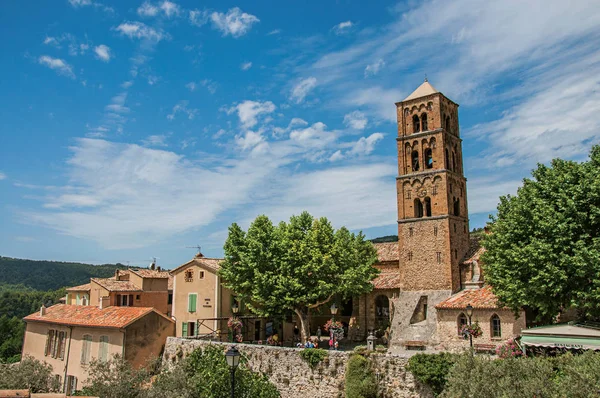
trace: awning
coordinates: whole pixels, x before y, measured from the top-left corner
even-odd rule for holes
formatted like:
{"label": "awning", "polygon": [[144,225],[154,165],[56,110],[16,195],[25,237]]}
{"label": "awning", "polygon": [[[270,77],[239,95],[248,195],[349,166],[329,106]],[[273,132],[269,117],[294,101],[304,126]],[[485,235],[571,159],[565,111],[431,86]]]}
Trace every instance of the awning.
{"label": "awning", "polygon": [[524,335],[523,333],[521,340],[521,344],[528,346],[530,346],[560,348],[571,349],[583,349],[600,350],[600,338],[569,337],[554,336]]}

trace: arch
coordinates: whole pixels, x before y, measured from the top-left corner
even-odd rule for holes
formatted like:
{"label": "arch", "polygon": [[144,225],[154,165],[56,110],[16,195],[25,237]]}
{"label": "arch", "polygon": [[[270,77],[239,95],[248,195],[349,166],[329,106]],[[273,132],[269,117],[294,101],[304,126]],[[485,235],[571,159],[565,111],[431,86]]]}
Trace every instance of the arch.
{"label": "arch", "polygon": [[461,336],[462,336],[462,327],[468,324],[468,320],[467,316],[463,313],[462,312],[458,315],[457,320],[457,325],[458,335]]}
{"label": "arch", "polygon": [[412,171],[418,171],[419,169],[419,154],[417,150],[413,150],[411,155],[411,159]]}
{"label": "arch", "polygon": [[490,327],[491,337],[494,338],[500,338],[502,334],[501,329],[501,322],[500,318],[497,314],[493,314],[491,318],[490,319]]}
{"label": "arch", "polygon": [[429,146],[432,148],[436,148],[436,141],[435,137],[432,137],[429,142]]}
{"label": "arch", "polygon": [[420,121],[418,115],[413,115],[413,133],[416,133],[420,131]]}
{"label": "arch", "polygon": [[450,116],[446,115],[445,122],[445,128],[447,132],[450,132],[451,128]]}
{"label": "arch", "polygon": [[447,148],[445,150],[445,163],[446,169],[450,169],[449,156],[449,152]]}
{"label": "arch", "polygon": [[425,197],[424,201],[425,203],[425,216],[427,217],[431,217],[432,213],[431,201],[430,197]]}
{"label": "arch", "polygon": [[430,169],[433,168],[433,164],[432,149],[430,148],[426,148],[424,154],[424,166],[426,169]]}
{"label": "arch", "polygon": [[460,216],[460,199],[455,199],[454,202],[454,215],[456,216]]}
{"label": "arch", "polygon": [[390,305],[389,298],[385,295],[378,295],[375,300],[375,313],[377,329],[384,329],[388,327],[390,323]]}
{"label": "arch", "polygon": [[457,171],[456,166],[456,156],[454,150],[452,153],[452,169],[453,171]]}
{"label": "arch", "polygon": [[428,131],[428,124],[427,117],[427,113],[422,113],[421,116],[421,130],[424,131]]}
{"label": "arch", "polygon": [[423,205],[421,201],[418,198],[414,200],[414,214],[415,218],[422,218],[423,216]]}

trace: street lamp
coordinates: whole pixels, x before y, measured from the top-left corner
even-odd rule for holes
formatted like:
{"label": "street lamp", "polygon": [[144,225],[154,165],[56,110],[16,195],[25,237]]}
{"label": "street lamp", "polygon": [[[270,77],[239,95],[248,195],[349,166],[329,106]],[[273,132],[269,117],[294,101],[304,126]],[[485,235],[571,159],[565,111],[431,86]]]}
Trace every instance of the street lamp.
{"label": "street lamp", "polygon": [[240,360],[240,353],[234,345],[225,353],[227,363],[230,369],[231,379],[231,398],[235,398],[235,372],[239,364]]}
{"label": "street lamp", "polygon": [[[473,306],[469,303],[466,307],[466,312],[468,317],[469,325],[470,327],[471,325],[472,318],[473,312]],[[470,331],[469,333],[470,345],[471,349],[473,348],[473,344],[472,335]]]}
{"label": "street lamp", "polygon": [[[338,310],[338,309],[335,303],[333,303],[330,308],[330,309],[332,316],[332,326],[335,321],[335,315],[337,314]],[[333,339],[332,346],[335,350],[335,331],[336,329],[332,327],[333,328],[330,328],[331,332],[331,336],[329,336]]]}

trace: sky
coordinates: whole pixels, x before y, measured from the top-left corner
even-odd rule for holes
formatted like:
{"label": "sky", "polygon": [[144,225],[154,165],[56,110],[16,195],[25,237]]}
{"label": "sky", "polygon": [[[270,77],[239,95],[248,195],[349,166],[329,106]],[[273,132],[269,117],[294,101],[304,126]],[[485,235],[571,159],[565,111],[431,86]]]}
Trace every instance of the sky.
{"label": "sky", "polygon": [[58,0],[30,3],[7,1],[0,3],[0,94],[0,256],[146,266],[154,256],[164,268],[173,268],[191,259],[198,244],[206,256],[221,257],[228,226],[235,222],[246,228],[257,215],[266,214],[276,223],[304,210],[371,238],[397,233],[395,178],[397,174],[395,103],[402,100],[427,78],[431,84],[458,104],[471,227],[483,227],[501,195],[512,194],[538,162],[545,163],[556,157],[583,161],[600,137],[600,5],[598,1],[520,0],[485,1],[473,0],[371,1],[307,1],[303,2],[159,1]]}

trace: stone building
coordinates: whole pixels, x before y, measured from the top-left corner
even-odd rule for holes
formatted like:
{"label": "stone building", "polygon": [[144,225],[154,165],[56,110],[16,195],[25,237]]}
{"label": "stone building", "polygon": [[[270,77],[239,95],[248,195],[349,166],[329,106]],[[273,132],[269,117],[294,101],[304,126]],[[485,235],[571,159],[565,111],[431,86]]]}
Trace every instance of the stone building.
{"label": "stone building", "polygon": [[164,347],[167,337],[174,335],[175,326],[172,320],[153,308],[56,304],[48,308],[42,307],[40,311],[24,318],[26,325],[22,354],[27,355],[51,365],[57,379],[67,395],[81,388],[89,376],[87,366],[93,358],[104,362],[117,353],[137,368],[145,365],[147,361],[160,355]]}

